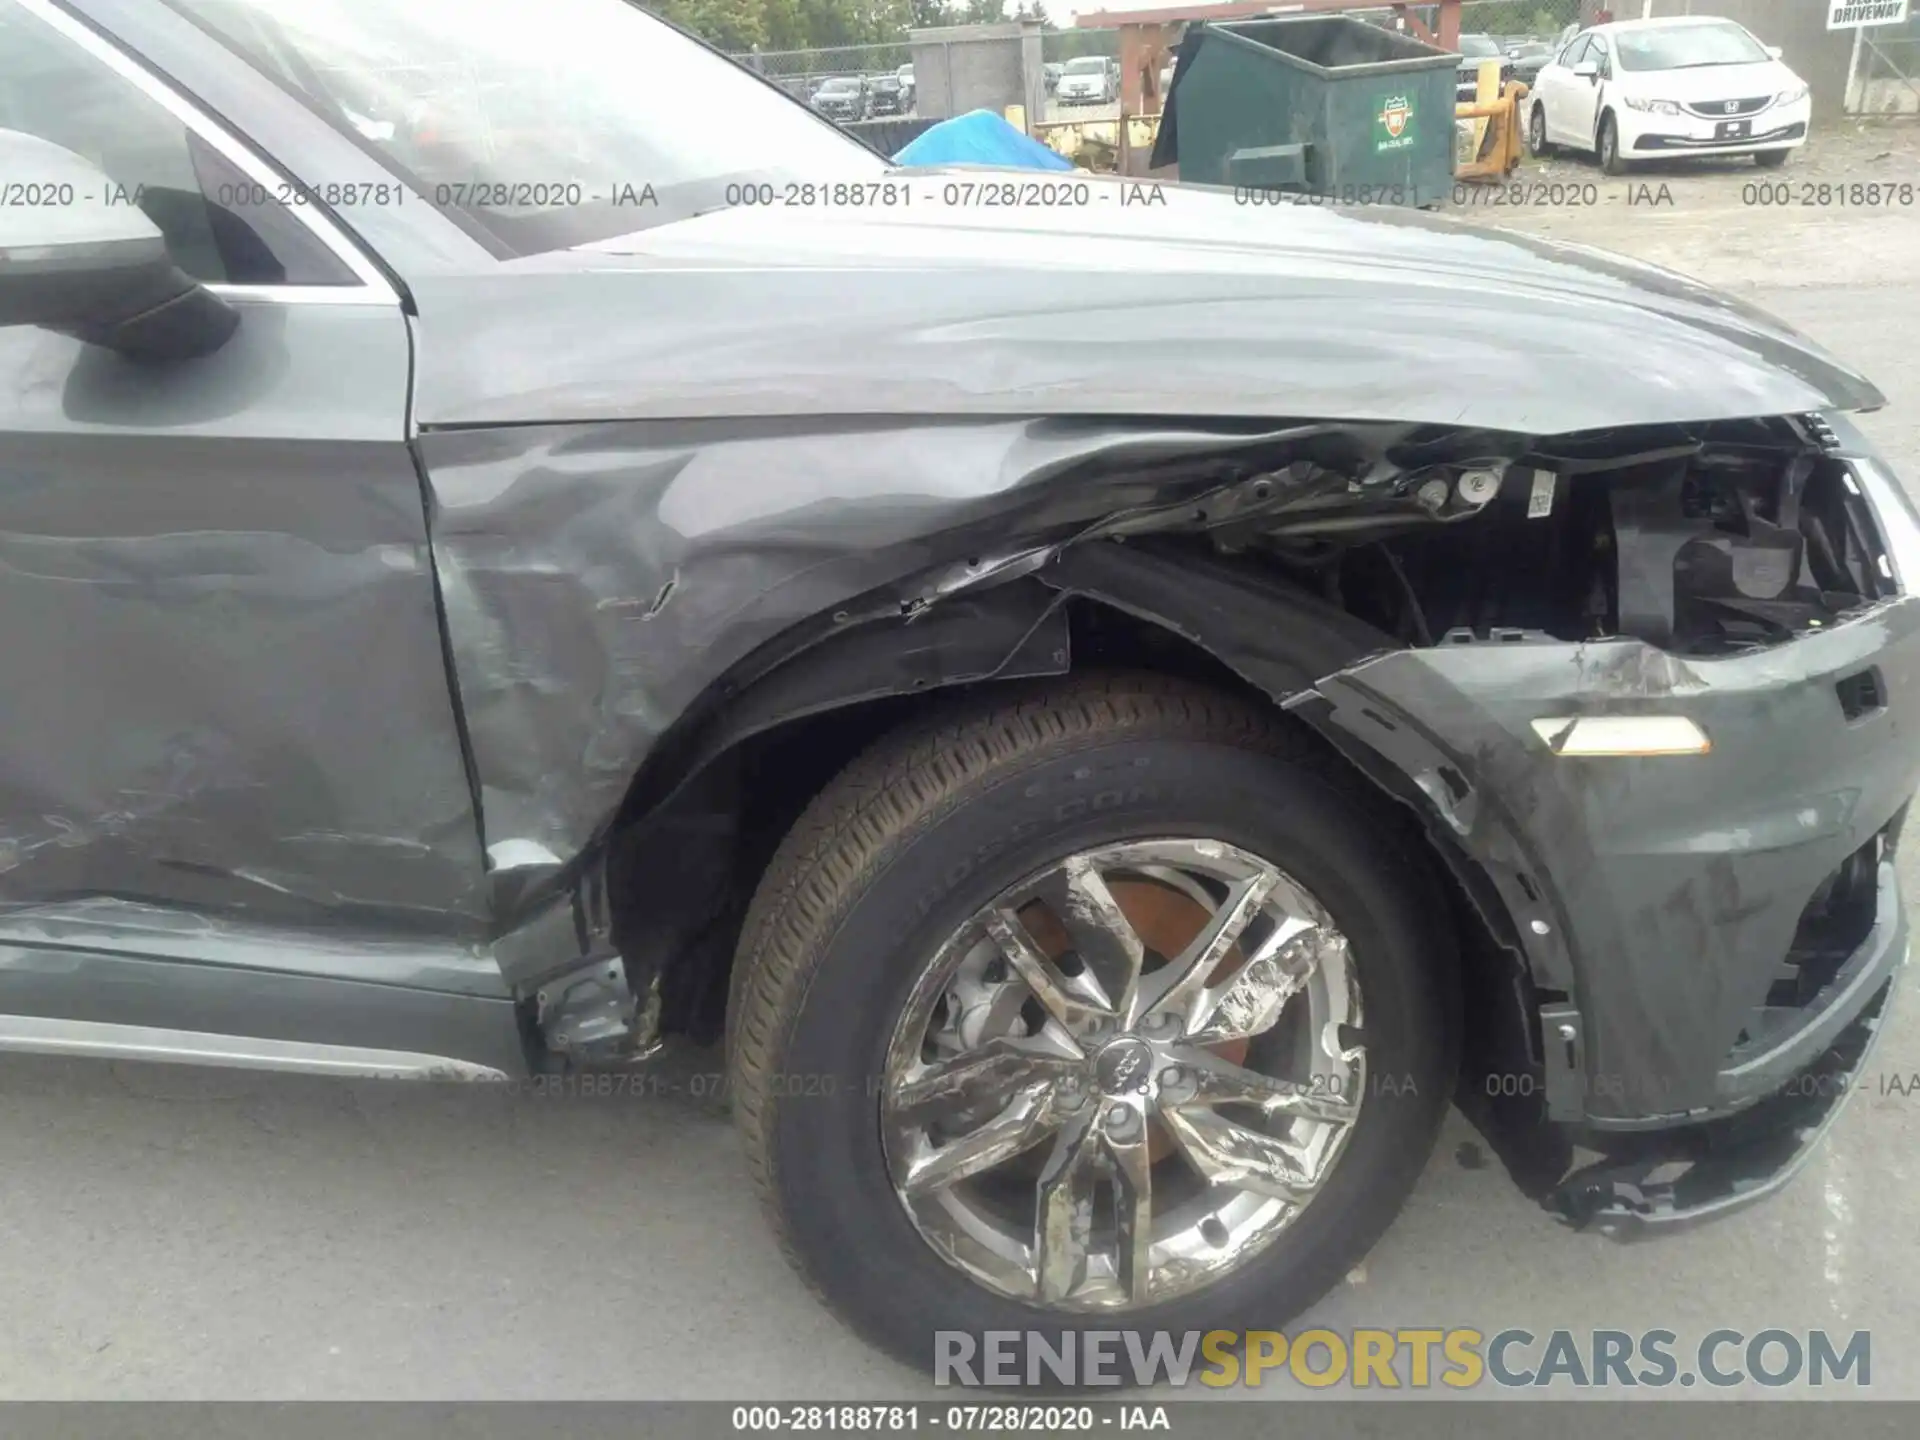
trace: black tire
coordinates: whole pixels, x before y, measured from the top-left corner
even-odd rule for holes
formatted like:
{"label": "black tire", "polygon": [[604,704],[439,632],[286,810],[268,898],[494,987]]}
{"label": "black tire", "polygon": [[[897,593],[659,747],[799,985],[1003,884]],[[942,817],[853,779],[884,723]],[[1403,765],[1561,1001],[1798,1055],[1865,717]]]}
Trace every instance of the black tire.
{"label": "black tire", "polygon": [[1556,148],[1546,137],[1544,102],[1537,99],[1530,108],[1527,133],[1528,150],[1534,157],[1544,159],[1551,158],[1556,152]]}
{"label": "black tire", "polygon": [[[741,937],[732,984],[729,1049],[736,1113],[756,1186],[787,1255],[816,1293],[869,1341],[921,1370],[934,1364],[936,1330],[1034,1329],[1051,1336],[1123,1324],[1148,1329],[1271,1328],[1312,1304],[1368,1252],[1401,1209],[1434,1145],[1458,1064],[1457,967],[1446,906],[1421,845],[1408,839],[1394,808],[1290,722],[1257,705],[1161,676],[1078,677],[984,698],[885,738],[826,787],[786,837],[758,888]],[[872,1083],[924,956],[1006,885],[1068,853],[1121,838],[1210,834],[1270,859],[1318,895],[1348,937],[1365,996],[1369,1075],[1404,1077],[1400,1094],[1371,1087],[1346,1149],[1318,1195],[1270,1247],[1211,1287],[1135,1311],[1074,1314],[1017,1302],[982,1287],[938,1256],[913,1226],[888,1177]]]}
{"label": "black tire", "polygon": [[1753,156],[1755,165],[1760,168],[1774,169],[1785,165],[1792,151],[1785,149],[1755,152]]}
{"label": "black tire", "polygon": [[1596,150],[1599,166],[1603,173],[1612,176],[1625,175],[1629,164],[1622,157],[1619,150],[1617,124],[1611,112],[1605,112],[1600,119],[1596,143]]}

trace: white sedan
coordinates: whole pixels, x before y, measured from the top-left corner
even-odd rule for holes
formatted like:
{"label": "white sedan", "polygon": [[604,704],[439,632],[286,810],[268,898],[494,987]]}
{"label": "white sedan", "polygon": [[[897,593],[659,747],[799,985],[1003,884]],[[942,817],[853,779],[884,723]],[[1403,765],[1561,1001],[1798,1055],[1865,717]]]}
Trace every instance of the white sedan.
{"label": "white sedan", "polygon": [[1067,61],[1056,89],[1056,97],[1062,104],[1105,104],[1117,98],[1118,88],[1113,65],[1108,59],[1100,57],[1081,57]]}
{"label": "white sedan", "polygon": [[1606,173],[1619,175],[1632,160],[1682,154],[1727,155],[1751,154],[1759,166],[1778,166],[1807,138],[1810,114],[1809,86],[1779,59],[1779,48],[1765,46],[1741,25],[1723,18],[1700,16],[1610,23],[1581,31],[1542,69],[1528,101],[1529,150],[1543,156],[1562,146],[1594,152]]}

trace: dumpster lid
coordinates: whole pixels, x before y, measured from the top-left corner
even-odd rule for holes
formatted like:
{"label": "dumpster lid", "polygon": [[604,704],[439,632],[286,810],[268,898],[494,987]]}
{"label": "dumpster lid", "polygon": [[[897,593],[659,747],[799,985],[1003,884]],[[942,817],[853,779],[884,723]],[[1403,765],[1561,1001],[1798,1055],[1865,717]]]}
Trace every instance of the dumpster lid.
{"label": "dumpster lid", "polygon": [[1150,170],[1173,164],[1177,154],[1177,109],[1175,96],[1182,73],[1186,70],[1191,55],[1197,51],[1200,34],[1205,28],[1205,21],[1187,26],[1174,50],[1173,70],[1162,100],[1162,111],[1148,163]]}
{"label": "dumpster lid", "polygon": [[1194,28],[1203,33],[1269,53],[1272,59],[1330,80],[1352,74],[1398,73],[1458,64],[1459,55],[1404,33],[1388,30],[1346,15],[1315,15],[1204,23]]}

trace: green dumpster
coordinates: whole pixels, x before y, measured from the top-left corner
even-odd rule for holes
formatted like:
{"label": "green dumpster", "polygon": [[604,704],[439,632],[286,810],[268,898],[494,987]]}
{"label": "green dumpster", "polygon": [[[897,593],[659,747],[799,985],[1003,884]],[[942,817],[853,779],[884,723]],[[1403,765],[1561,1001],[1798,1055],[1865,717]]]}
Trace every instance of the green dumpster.
{"label": "green dumpster", "polygon": [[1177,163],[1182,182],[1235,186],[1250,191],[1293,191],[1329,197],[1338,202],[1434,206],[1447,200],[1454,176],[1456,54],[1342,14],[1194,24],[1182,40],[1152,158],[1154,167]]}

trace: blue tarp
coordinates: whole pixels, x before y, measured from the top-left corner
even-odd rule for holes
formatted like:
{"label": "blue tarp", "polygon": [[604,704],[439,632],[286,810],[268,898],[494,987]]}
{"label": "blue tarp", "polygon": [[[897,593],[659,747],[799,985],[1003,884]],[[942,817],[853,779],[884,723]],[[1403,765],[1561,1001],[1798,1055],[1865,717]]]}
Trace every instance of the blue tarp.
{"label": "blue tarp", "polygon": [[937,123],[894,155],[895,163],[910,166],[966,164],[1059,171],[1074,169],[1073,163],[1038,140],[1031,139],[993,111],[982,109]]}

